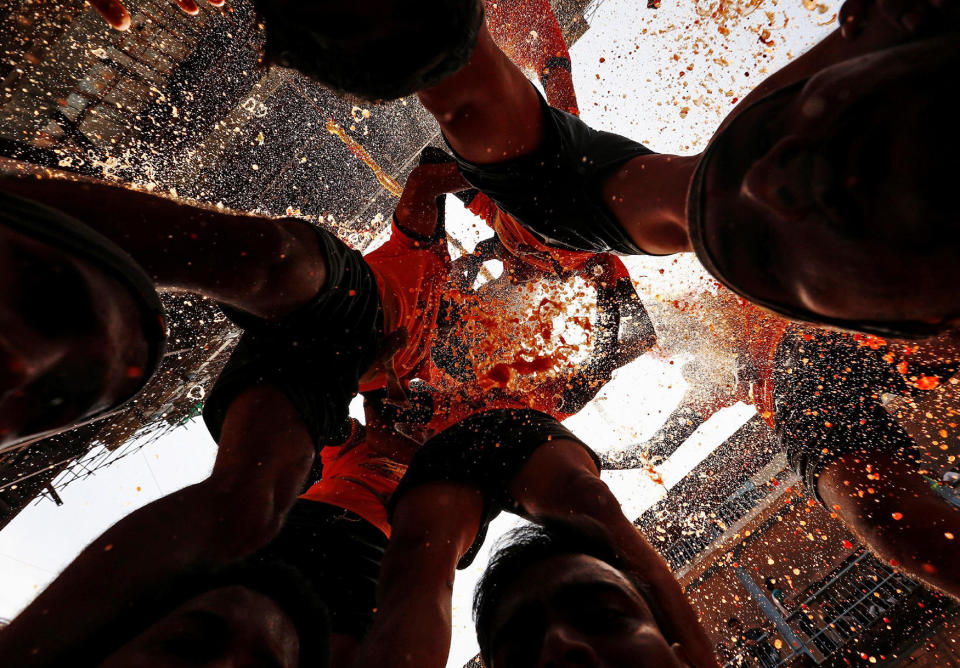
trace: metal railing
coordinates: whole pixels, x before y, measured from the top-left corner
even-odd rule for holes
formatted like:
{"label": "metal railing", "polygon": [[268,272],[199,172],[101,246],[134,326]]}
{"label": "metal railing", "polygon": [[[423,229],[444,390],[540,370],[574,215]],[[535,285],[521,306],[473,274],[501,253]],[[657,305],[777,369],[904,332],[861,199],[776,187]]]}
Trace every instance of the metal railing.
{"label": "metal railing", "polygon": [[[749,482],[729,496],[722,504],[711,510],[702,527],[696,532],[671,543],[663,552],[664,557],[676,572],[691,562],[710,545],[729,531],[730,527],[745,517],[757,507],[759,503],[775,489],[769,485],[754,485]],[[789,475],[789,471],[782,471],[776,476],[776,480]]]}
{"label": "metal railing", "polygon": [[806,642],[806,648],[791,648],[788,643],[780,641],[785,653],[776,648],[777,634],[766,633],[751,642],[751,646],[741,649],[738,656],[724,664],[724,668],[733,668],[739,666],[755,666],[759,668],[776,668],[786,665],[800,653],[808,653],[816,663],[821,663],[879,620],[889,610],[912,593],[920,585],[875,559],[872,554],[864,551],[857,554],[821,584],[813,587],[812,593],[786,618],[793,630]]}

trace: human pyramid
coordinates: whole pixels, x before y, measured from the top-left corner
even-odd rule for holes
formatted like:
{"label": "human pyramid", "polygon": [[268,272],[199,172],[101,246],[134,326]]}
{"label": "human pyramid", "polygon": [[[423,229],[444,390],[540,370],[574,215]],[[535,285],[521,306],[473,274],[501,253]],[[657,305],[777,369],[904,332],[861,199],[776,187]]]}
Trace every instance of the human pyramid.
{"label": "human pyramid", "polygon": [[[951,94],[960,59],[956,5],[948,0],[846,1],[838,30],[756,87],[725,119],[701,155],[661,155],[628,138],[593,129],[579,119],[568,50],[547,0],[429,2],[256,0],[267,33],[266,61],[297,69],[337,92],[376,101],[415,93],[440,126],[448,151],[427,147],[407,180],[385,244],[364,256],[318,225],[294,218],[273,219],[208,208],[91,180],[10,174],[0,184],[0,448],[28,442],[111,413],[133,398],[154,372],[164,351],[165,327],[157,290],[188,291],[216,300],[244,333],[204,405],[203,417],[219,448],[210,477],[131,513],[95,540],[0,635],[0,664],[12,666],[445,666],[450,647],[452,578],[477,555],[491,520],[504,510],[532,520],[495,553],[476,591],[474,614],[483,663],[490,668],[538,666],[717,666],[714,648],[670,568],[601,481],[599,456],[560,422],[584,408],[618,369],[653,348],[657,336],[619,255],[692,253],[733,294],[749,322],[736,341],[747,369],[734,393],[700,412],[745,399],[770,424],[807,489],[882,558],[934,588],[960,598],[957,549],[960,515],[925,483],[912,456],[913,440],[883,408],[881,397],[931,389],[960,370],[960,290],[955,279],[960,229],[950,193],[958,175]],[[531,334],[517,316],[488,323],[492,307],[540,280],[581,281],[597,297],[587,358],[558,362],[547,334]],[[444,197],[452,192],[497,235],[455,262],[448,256]],[[131,22],[119,0],[88,0],[115,29]],[[504,262],[501,279],[472,287],[487,259]],[[358,392],[364,396],[365,424],[348,417],[348,404]],[[535,50],[511,31],[520,24],[538,31]],[[545,95],[531,84],[523,70],[536,72]],[[305,490],[318,459],[323,477]],[[194,0],[176,0],[185,11],[196,13]],[[895,371],[908,357],[912,376]]]}

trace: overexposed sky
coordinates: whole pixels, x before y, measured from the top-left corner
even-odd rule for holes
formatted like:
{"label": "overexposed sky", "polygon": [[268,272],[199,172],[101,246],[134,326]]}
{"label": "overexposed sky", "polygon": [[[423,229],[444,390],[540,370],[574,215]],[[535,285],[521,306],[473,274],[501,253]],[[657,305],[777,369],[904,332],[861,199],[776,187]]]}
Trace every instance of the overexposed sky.
{"label": "overexposed sky", "polygon": [[[605,0],[591,17],[591,28],[572,49],[573,73],[583,118],[594,127],[630,136],[659,152],[693,153],[702,149],[720,120],[750,88],[833,29],[838,1],[819,3],[814,0],[752,0],[723,2],[725,15],[715,15],[720,3],[662,0],[661,10],[649,10],[643,0]],[[158,497],[206,477],[217,451],[200,420],[195,420],[165,438],[62,491],[62,508],[45,498],[31,505],[0,533],[0,618],[14,617],[92,539],[124,515]],[[586,409],[566,423],[600,452],[640,443],[657,430],[687,390],[679,369],[695,352],[665,346],[659,355],[647,355],[616,373],[613,380]],[[660,469],[665,485],[656,484],[644,470],[604,473],[628,515],[636,517],[754,414],[751,407],[737,405],[715,415]],[[629,258],[625,260],[645,304],[664,303],[680,295],[711,289],[709,279],[692,256],[667,258]],[[477,652],[469,614],[471,592],[495,537],[518,521],[505,515],[494,522],[485,549],[472,568],[461,573],[454,588],[454,640],[448,667],[460,667]],[[481,227],[454,198],[448,198],[448,227],[471,249]],[[657,318],[670,310],[650,308],[657,326]]]}

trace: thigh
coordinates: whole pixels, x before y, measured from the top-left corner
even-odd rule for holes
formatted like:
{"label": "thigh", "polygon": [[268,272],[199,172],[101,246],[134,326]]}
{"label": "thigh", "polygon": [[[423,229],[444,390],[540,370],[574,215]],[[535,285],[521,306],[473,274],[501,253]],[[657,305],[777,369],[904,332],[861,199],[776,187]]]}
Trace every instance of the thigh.
{"label": "thigh", "polygon": [[550,510],[565,498],[572,479],[586,475],[596,477],[599,481],[599,468],[594,454],[578,441],[573,440],[558,439],[547,441],[536,448],[510,484],[510,494],[519,507],[528,515],[537,515],[545,511]]}

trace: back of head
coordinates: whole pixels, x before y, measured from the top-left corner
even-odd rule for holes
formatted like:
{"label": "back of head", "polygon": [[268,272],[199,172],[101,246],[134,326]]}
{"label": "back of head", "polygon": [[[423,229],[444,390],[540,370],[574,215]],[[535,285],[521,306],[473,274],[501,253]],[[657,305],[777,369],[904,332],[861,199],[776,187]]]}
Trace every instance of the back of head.
{"label": "back of head", "polygon": [[405,96],[436,84],[465,65],[471,55],[482,20],[479,0],[439,0],[412,2],[400,0],[253,0],[266,28],[265,54],[267,62],[293,68],[333,90],[366,100],[389,100]]}

